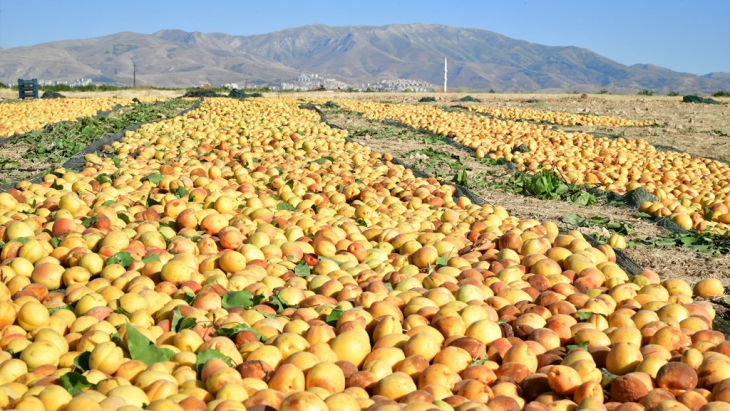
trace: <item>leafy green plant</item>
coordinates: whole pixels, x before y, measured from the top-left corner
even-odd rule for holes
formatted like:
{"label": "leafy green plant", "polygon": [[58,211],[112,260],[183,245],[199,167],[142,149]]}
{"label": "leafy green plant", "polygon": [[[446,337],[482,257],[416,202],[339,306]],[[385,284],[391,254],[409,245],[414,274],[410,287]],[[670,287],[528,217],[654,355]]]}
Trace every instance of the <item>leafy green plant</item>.
{"label": "leafy green plant", "polygon": [[717,92],[713,94],[713,97],[730,97],[730,91],[717,91]]}
{"label": "leafy green plant", "polygon": [[452,180],[455,183],[462,186],[466,186],[467,184],[467,178],[468,178],[466,170],[462,169],[457,172]]}
{"label": "leafy green plant", "polygon": [[628,223],[616,221],[612,221],[605,217],[595,216],[586,218],[575,214],[570,214],[562,218],[562,221],[567,224],[569,229],[574,229],[580,227],[600,227],[605,228],[614,233],[625,235],[629,235],[635,233],[636,229]]}
{"label": "leafy green plant", "polygon": [[670,91],[668,94],[668,96],[672,96],[672,97],[676,96],[680,96],[681,94],[678,92],[674,91]]}
{"label": "leafy green plant", "polygon": [[636,94],[646,96],[653,96],[655,91],[647,89],[643,89]]}
{"label": "leafy green plant", "polygon": [[648,247],[657,248],[682,247],[701,253],[713,256],[722,255],[726,255],[730,253],[730,235],[719,235],[706,232],[698,233],[674,234],[673,235],[653,238],[631,240],[626,244],[630,248]]}
{"label": "leafy green plant", "polygon": [[437,178],[445,179],[462,171],[467,171],[472,169],[463,163],[461,159],[458,155],[445,151],[429,148],[425,149],[418,149],[407,152],[404,156],[405,159],[414,158],[413,165],[416,168],[432,175]]}
{"label": "leafy green plant", "polygon": [[531,176],[526,173],[519,173],[510,179],[507,185],[508,189],[518,194],[537,197],[541,199],[560,200],[568,201],[578,205],[592,205],[596,203],[596,198],[582,187],[574,184],[568,184],[561,180],[556,173],[543,169]]}

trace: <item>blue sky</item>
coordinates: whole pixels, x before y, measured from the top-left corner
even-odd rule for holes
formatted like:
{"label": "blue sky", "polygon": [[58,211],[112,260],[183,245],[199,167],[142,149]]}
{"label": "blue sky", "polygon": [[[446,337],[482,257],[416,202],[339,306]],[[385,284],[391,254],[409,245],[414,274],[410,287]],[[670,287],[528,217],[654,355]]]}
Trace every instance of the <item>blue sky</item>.
{"label": "blue sky", "polygon": [[[257,34],[314,23],[334,25],[381,25],[397,23],[435,23],[461,27],[482,28],[515,38],[548,45],[573,45],[587,48],[624,64],[649,63],[696,74],[721,71],[730,72],[730,0],[500,0],[446,0],[442,1],[356,0],[243,1],[137,0],[112,1],[64,0],[0,0],[0,47],[7,48],[58,40],[94,37],[125,31],[152,33],[161,29],[181,29],[189,31],[218,32],[240,35]],[[34,25],[18,18],[21,10],[35,10]]]}

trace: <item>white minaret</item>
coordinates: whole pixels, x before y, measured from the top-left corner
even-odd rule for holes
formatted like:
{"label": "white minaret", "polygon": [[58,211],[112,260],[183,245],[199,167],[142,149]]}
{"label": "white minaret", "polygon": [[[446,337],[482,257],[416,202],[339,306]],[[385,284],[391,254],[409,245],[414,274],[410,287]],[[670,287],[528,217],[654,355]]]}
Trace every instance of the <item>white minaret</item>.
{"label": "white minaret", "polygon": [[448,71],[447,64],[447,59],[445,56],[444,63],[444,91],[446,94],[447,90],[447,75]]}

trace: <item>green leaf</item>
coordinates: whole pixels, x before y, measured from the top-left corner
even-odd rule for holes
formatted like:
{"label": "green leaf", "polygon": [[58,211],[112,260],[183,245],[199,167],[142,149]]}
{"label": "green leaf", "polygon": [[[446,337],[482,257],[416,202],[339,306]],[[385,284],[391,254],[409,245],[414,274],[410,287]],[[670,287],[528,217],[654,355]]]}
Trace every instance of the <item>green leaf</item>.
{"label": "green leaf", "polygon": [[477,358],[473,359],[470,365],[473,366],[482,365],[488,361],[488,355],[485,354],[481,359]]}
{"label": "green leaf", "polygon": [[121,265],[126,268],[130,266],[134,262],[134,258],[127,252],[118,252],[112,256],[107,259],[106,264],[107,265],[117,264]]}
{"label": "green leaf", "polygon": [[582,226],[585,223],[586,219],[576,214],[570,214],[562,218],[562,221],[568,225],[568,226],[573,228]]}
{"label": "green leaf", "polygon": [[[258,312],[266,318],[275,318],[279,317],[275,314],[272,314],[261,310],[259,309],[255,309],[254,311]],[[263,298],[263,295],[258,295],[254,297],[255,300],[255,302],[257,297],[262,296]],[[255,304],[258,305],[258,304],[259,303]]]}
{"label": "green leaf", "polygon": [[269,298],[269,303],[275,306],[277,313],[279,313],[285,309],[293,307],[297,307],[297,305],[291,304],[286,301],[281,295],[279,291]]}
{"label": "green leaf", "polygon": [[96,224],[97,222],[97,218],[95,215],[94,217],[88,218],[83,221],[82,224],[84,227],[89,228]]}
{"label": "green leaf", "polygon": [[127,312],[127,311],[120,307],[116,309],[112,312],[126,316],[128,318],[129,318],[131,317],[131,313]]}
{"label": "green leaf", "polygon": [[337,325],[337,323],[340,318],[344,313],[344,311],[341,306],[337,306],[327,315],[326,319],[326,323],[333,327]]}
{"label": "green leaf", "polygon": [[115,202],[112,200],[109,200],[105,201],[102,205],[102,206],[107,207],[113,205]]}
{"label": "green leaf", "polygon": [[575,345],[567,345],[566,348],[569,352],[570,351],[577,349],[582,349],[587,350],[589,343],[590,342],[586,341],[585,342]]}
{"label": "green leaf", "polygon": [[327,161],[334,163],[335,159],[332,157],[328,156],[324,156],[314,161],[316,163],[320,165],[324,164]]}
{"label": "green leaf", "polygon": [[171,331],[178,332],[185,329],[190,329],[194,327],[197,323],[196,318],[190,318],[182,316],[179,306],[178,308],[177,306],[173,312],[173,316],[171,322]]}
{"label": "green leaf", "polygon": [[595,197],[591,194],[586,191],[581,191],[580,193],[572,198],[571,201],[573,204],[585,206],[595,204]]}
{"label": "green leaf", "polygon": [[437,267],[446,266],[449,260],[449,258],[447,257],[438,257],[436,261],[436,263]]}
{"label": "green leaf", "polygon": [[60,377],[60,381],[63,387],[63,388],[67,390],[69,394],[74,395],[80,393],[84,388],[93,387],[94,385],[89,382],[86,377],[79,373],[75,372],[69,372]]}
{"label": "green leaf", "polygon": [[279,210],[294,211],[295,209],[295,207],[285,202],[284,202],[277,204],[276,209]]}
{"label": "green leaf", "polygon": [[359,219],[355,222],[360,226],[365,227],[369,227],[369,224],[365,220],[361,218],[362,219]]}
{"label": "green leaf", "polygon": [[251,292],[247,290],[240,291],[230,291],[223,296],[222,301],[222,307],[225,309],[237,307],[240,308],[249,309],[254,306],[254,300],[253,296]]}
{"label": "green leaf", "polygon": [[385,287],[390,291],[393,291],[393,287],[391,283],[389,282],[384,282]]}
{"label": "green leaf", "polygon": [[89,360],[91,352],[89,351],[84,351],[75,358],[73,362],[76,371],[82,372],[90,370]]}
{"label": "green leaf", "polygon": [[146,257],[143,259],[142,260],[143,263],[147,264],[151,262],[161,262],[159,255],[155,254],[151,254],[150,256]]}
{"label": "green leaf", "polygon": [[102,184],[107,183],[112,183],[111,177],[107,174],[106,173],[102,173],[95,177],[95,180]]}
{"label": "green leaf", "polygon": [[232,339],[234,337],[240,332],[245,331],[249,331],[253,332],[257,339],[262,342],[266,342],[266,338],[256,330],[244,323],[240,323],[233,327],[227,327],[219,328],[214,334],[214,336],[222,336],[227,337]]}
{"label": "green leaf", "polygon": [[50,239],[50,244],[55,248],[59,247],[62,240],[60,238],[54,237]]}
{"label": "green leaf", "polygon": [[131,221],[130,217],[126,214],[122,212],[118,212],[117,215],[118,218],[127,224],[129,224]]}
{"label": "green leaf", "polygon": [[610,372],[606,369],[602,368],[600,369],[602,376],[601,386],[605,388],[606,387],[610,385],[610,384],[619,376]]}
{"label": "green leaf", "polygon": [[577,310],[576,315],[580,321],[586,321],[592,317],[596,313],[585,311],[578,311]]}
{"label": "green leaf", "polygon": [[652,218],[654,217],[650,214],[644,212],[640,212],[638,211],[632,214],[632,216],[636,218]]}
{"label": "green leaf", "polygon": [[152,174],[147,176],[142,179],[142,181],[148,180],[153,183],[155,184],[159,184],[165,177],[165,176],[166,175],[157,173],[158,174]]}
{"label": "green leaf", "polygon": [[119,167],[121,162],[121,159],[117,156],[116,156],[112,158],[112,160],[116,167]]}
{"label": "green leaf", "polygon": [[64,188],[62,184],[58,184],[56,181],[58,180],[54,180],[51,186],[51,188],[58,190],[63,190]]}
{"label": "green leaf", "polygon": [[322,256],[318,256],[318,261],[328,261],[336,263],[337,265],[341,265],[342,263],[339,261],[332,258]]}
{"label": "green leaf", "polygon": [[294,269],[294,274],[298,276],[299,277],[306,277],[310,275],[311,273],[311,269],[307,263],[303,260],[302,260],[297,263],[297,264]]}
{"label": "green leaf", "polygon": [[198,373],[200,373],[202,368],[209,359],[216,358],[223,360],[229,367],[232,366],[232,360],[228,357],[218,351],[214,349],[208,349],[197,354],[195,366]]}
{"label": "green leaf", "polygon": [[452,180],[455,183],[462,186],[466,186],[467,182],[467,174],[466,170],[461,170],[457,172]]}
{"label": "green leaf", "polygon": [[196,295],[190,292],[185,292],[183,296],[183,299],[186,303],[191,304],[193,303],[196,297]]}
{"label": "green leaf", "polygon": [[176,197],[181,198],[182,198],[188,195],[189,193],[189,191],[185,188],[181,186],[172,191],[172,192]]}
{"label": "green leaf", "polygon": [[51,315],[57,311],[62,310],[66,310],[73,311],[73,309],[71,306],[67,305],[63,305],[58,307],[48,308],[49,315]]}
{"label": "green leaf", "polygon": [[704,219],[708,221],[712,221],[714,217],[714,212],[708,207],[704,207],[703,211]]}
{"label": "green leaf", "polygon": [[152,191],[151,189],[146,199],[145,203],[148,208],[154,206],[154,205],[158,205],[161,203],[153,198],[152,197]]}
{"label": "green leaf", "polygon": [[11,242],[19,242],[23,244],[29,243],[30,239],[26,237],[19,237],[10,241]]}
{"label": "green leaf", "polygon": [[175,221],[169,220],[171,221],[160,221],[159,223],[161,227],[168,227],[174,229],[176,229],[176,225]]}
{"label": "green leaf", "polygon": [[128,350],[132,359],[140,361],[144,363],[148,366],[152,366],[153,364],[170,360],[174,357],[175,353],[171,350],[159,347],[153,343],[131,325],[127,323],[126,327],[128,346]]}

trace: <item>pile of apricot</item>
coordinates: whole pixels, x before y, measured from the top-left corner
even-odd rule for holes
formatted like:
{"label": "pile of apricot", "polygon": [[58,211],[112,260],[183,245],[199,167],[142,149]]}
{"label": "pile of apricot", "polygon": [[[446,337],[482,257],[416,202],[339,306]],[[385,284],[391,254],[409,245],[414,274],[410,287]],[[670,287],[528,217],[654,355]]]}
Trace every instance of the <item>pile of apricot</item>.
{"label": "pile of apricot", "polygon": [[631,278],[616,263],[615,251],[608,245],[592,247],[579,232],[559,233],[555,223],[516,219],[500,206],[478,205],[454,196],[454,187],[415,177],[411,171],[391,163],[392,157],[346,141],[346,131],[329,129],[313,111],[298,109],[294,99],[207,99],[197,110],[132,131],[110,147],[115,156],[88,155],[83,171],[57,170],[40,183],[22,182],[0,195],[0,405],[3,409],[88,411],[267,410],[297,411],[480,410],[668,410],[717,411],[730,409],[730,341],[711,327],[717,314],[708,300],[723,295],[722,282],[710,278],[693,285],[648,271]]}
{"label": "pile of apricot", "polygon": [[514,164],[522,171],[534,172],[539,169],[553,170],[568,182],[619,193],[623,193],[642,187],[659,198],[658,202],[646,205],[647,212],[657,216],[667,216],[685,229],[710,230],[721,235],[728,232],[730,221],[730,165],[718,161],[670,151],[659,151],[643,139],[599,138],[583,133],[569,133],[553,129],[549,126],[516,121],[493,119],[468,113],[448,112],[433,106],[381,103],[338,99],[337,104],[348,110],[360,112],[367,118],[378,119],[392,118],[413,127],[429,131],[448,138],[474,150],[477,158],[503,159]]}

